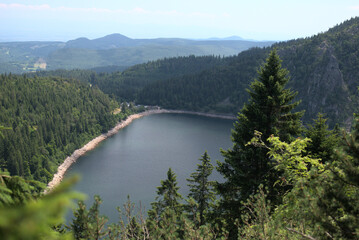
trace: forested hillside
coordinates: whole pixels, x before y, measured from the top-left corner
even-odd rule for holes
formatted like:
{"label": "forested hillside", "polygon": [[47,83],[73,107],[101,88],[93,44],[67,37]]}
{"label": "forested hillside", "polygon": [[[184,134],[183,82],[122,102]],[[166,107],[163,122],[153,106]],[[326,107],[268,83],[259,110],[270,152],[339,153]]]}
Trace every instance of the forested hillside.
{"label": "forested hillside", "polygon": [[133,66],[121,72],[107,73],[106,72],[97,74],[93,71],[89,70],[65,70],[43,71],[30,74],[30,76],[55,76],[78,79],[83,82],[87,82],[98,86],[104,93],[115,96],[118,99],[129,101],[134,101],[137,97],[138,93],[146,86],[157,81],[201,72],[207,69],[211,69],[225,65],[233,58],[230,57],[224,58],[217,56],[203,56],[199,57],[193,55],[186,57],[167,58]]}
{"label": "forested hillside", "polygon": [[275,44],[270,48],[255,48],[241,53],[236,57],[230,60],[226,66],[222,66],[193,75],[167,79],[147,85],[139,94],[137,99],[139,103],[165,106],[163,107],[203,111],[215,110],[221,112],[225,111],[235,113],[240,109],[247,98],[246,87],[256,76],[258,64],[264,61],[265,57],[271,49],[276,48],[283,61],[283,66],[289,70],[291,78],[288,85],[298,92],[298,99],[303,100],[298,108],[306,110],[304,120],[308,121],[314,118],[318,111],[326,113],[329,118],[329,124],[332,125],[334,119],[339,122],[349,124],[352,118],[352,113],[359,102],[357,90],[359,75],[357,68],[359,60],[359,17],[347,21],[325,32],[306,39],[301,39]]}
{"label": "forested hillside", "polygon": [[47,182],[52,179],[52,175],[63,160],[75,150],[96,136],[112,127],[119,120],[117,116],[112,114],[113,109],[119,106],[117,102],[113,101],[96,87],[91,87],[87,84],[74,80],[67,80],[57,77],[31,77],[11,75],[0,75],[0,126],[4,127],[0,140],[0,167],[9,171],[11,175],[18,175],[27,178]]}
{"label": "forested hillside", "polygon": [[157,105],[172,109],[184,109],[198,111],[211,111],[236,113],[248,96],[245,91],[249,83],[256,73],[258,66],[263,60],[264,49],[256,48],[248,51],[242,52],[239,56],[226,58],[227,64],[206,70],[198,74],[191,74],[182,76],[175,78],[170,78],[147,85],[139,92],[137,100],[140,103],[152,105]]}

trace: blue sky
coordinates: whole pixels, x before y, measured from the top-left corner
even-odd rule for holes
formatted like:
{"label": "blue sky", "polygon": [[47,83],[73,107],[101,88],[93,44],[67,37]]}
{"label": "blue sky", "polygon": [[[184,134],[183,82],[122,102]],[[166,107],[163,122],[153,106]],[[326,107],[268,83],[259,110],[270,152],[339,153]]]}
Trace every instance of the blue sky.
{"label": "blue sky", "polygon": [[169,37],[192,38],[226,37],[236,35],[247,39],[266,40],[286,40],[303,37],[307,37],[325,31],[343,21],[359,15],[359,0],[303,0],[299,1],[289,0],[182,0],[103,0],[99,1],[89,0],[54,0],[50,1],[36,0],[0,1],[0,41],[49,40],[55,40],[64,41],[80,37],[97,38],[113,33],[120,33],[132,38],[146,38]]}

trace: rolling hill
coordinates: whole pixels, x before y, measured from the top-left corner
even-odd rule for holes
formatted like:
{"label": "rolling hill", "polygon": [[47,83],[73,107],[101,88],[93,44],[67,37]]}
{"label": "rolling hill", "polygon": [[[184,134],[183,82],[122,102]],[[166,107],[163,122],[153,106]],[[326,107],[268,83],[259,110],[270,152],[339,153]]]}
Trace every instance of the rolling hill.
{"label": "rolling hill", "polygon": [[142,39],[132,39],[120,34],[112,34],[101,38],[90,40],[86,38],[80,38],[66,42],[14,42],[0,43],[0,73],[22,73],[40,70],[73,69],[79,68],[84,69],[109,66],[129,66],[163,58],[194,55],[198,56],[211,55],[227,56],[237,54],[252,47],[259,47],[271,45],[274,42],[264,42],[241,40],[193,40],[174,38]]}

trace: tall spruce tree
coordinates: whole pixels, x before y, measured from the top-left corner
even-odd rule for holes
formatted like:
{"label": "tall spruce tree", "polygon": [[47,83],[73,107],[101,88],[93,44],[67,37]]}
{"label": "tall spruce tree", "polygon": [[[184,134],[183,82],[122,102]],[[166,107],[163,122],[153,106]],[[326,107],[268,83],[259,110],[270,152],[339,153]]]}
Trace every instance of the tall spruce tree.
{"label": "tall spruce tree", "polygon": [[165,180],[161,180],[161,186],[157,187],[157,193],[156,202],[151,203],[152,207],[152,208],[149,212],[149,216],[154,216],[154,212],[156,216],[160,216],[161,214],[165,209],[165,208],[169,208],[173,210],[177,213],[179,213],[181,209],[181,205],[180,201],[182,198],[181,194],[178,193],[179,187],[177,186],[177,182],[175,173],[173,172],[171,168],[170,167],[167,173],[167,179]]}
{"label": "tall spruce tree", "polygon": [[325,118],[323,114],[319,113],[317,119],[314,120],[314,124],[308,126],[305,132],[305,136],[311,139],[311,140],[308,144],[307,148],[307,152],[313,157],[321,159],[323,163],[327,162],[331,162],[336,148],[338,147],[340,142],[340,138],[335,130],[328,130],[328,126],[326,123],[327,119]]}
{"label": "tall spruce tree", "polygon": [[274,204],[280,199],[278,189],[274,189],[274,184],[278,179],[278,174],[273,168],[270,160],[267,155],[268,150],[264,148],[257,148],[252,145],[246,145],[253,138],[255,129],[263,134],[261,138],[265,140],[271,135],[279,136],[282,141],[290,141],[293,137],[301,132],[301,123],[300,119],[304,112],[292,112],[299,102],[293,100],[297,93],[285,88],[289,80],[288,71],[281,67],[281,61],[276,51],[274,49],[269,55],[264,65],[260,69],[258,73],[259,77],[252,82],[248,91],[250,98],[239,113],[232,134],[233,148],[226,150],[221,150],[224,157],[224,162],[219,162],[218,171],[222,174],[226,181],[223,183],[217,183],[217,187],[221,198],[220,206],[229,224],[235,222],[235,219],[239,219],[240,214],[241,202],[247,200],[249,196],[255,193],[261,183],[269,189],[268,197]]}
{"label": "tall spruce tree", "polygon": [[169,167],[166,180],[161,180],[161,186],[157,187],[157,193],[156,202],[151,203],[152,207],[148,212],[148,216],[146,224],[151,236],[153,236],[153,239],[182,239],[178,236],[183,236],[183,231],[180,231],[180,227],[178,227],[181,223],[182,204],[179,202],[182,198],[181,194],[178,193],[179,188],[177,185],[176,176],[174,172]]}
{"label": "tall spruce tree", "polygon": [[70,223],[70,228],[71,228],[75,239],[77,240],[89,238],[88,225],[89,220],[88,219],[88,212],[86,208],[86,206],[83,201],[79,201],[78,203],[78,207],[77,209],[73,211],[74,219],[73,218],[71,225]]}
{"label": "tall spruce tree", "polygon": [[189,198],[193,198],[197,204],[194,210],[195,214],[199,214],[199,225],[203,225],[206,224],[205,219],[206,219],[206,215],[210,207],[210,202],[215,199],[215,194],[213,189],[214,181],[209,181],[209,177],[211,174],[213,169],[213,165],[211,164],[209,155],[206,150],[200,159],[201,163],[197,164],[197,168],[196,172],[192,173],[190,178],[186,180],[190,183],[188,185],[190,188],[190,192],[188,195]]}

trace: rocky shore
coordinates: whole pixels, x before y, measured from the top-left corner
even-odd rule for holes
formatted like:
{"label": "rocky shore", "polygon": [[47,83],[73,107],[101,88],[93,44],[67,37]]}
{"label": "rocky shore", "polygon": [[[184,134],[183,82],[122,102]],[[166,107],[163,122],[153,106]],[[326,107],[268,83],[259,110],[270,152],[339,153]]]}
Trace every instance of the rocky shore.
{"label": "rocky shore", "polygon": [[148,115],[155,114],[166,113],[189,114],[204,116],[209,117],[213,117],[227,119],[237,119],[233,116],[225,115],[212,114],[197,112],[177,110],[155,109],[153,110],[148,110],[144,112],[139,113],[128,116],[127,119],[120,122],[113,128],[106,133],[99,136],[93,139],[81,148],[74,151],[72,155],[67,157],[62,164],[58,167],[57,172],[54,176],[51,182],[49,182],[45,193],[50,191],[60,183],[63,179],[67,170],[69,169],[72,164],[76,162],[78,158],[79,158],[85,154],[89,151],[93,150],[99,143],[115,134],[121,129],[127,126],[134,120]]}

